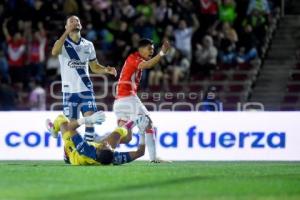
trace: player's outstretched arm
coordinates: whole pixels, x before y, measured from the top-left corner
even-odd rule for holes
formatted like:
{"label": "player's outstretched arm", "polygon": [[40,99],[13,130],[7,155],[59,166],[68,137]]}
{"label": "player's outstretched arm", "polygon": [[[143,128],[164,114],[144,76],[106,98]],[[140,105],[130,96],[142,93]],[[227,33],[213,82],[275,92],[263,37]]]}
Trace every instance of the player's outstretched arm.
{"label": "player's outstretched arm", "polygon": [[136,151],[126,152],[115,152],[114,157],[113,165],[119,165],[131,162],[143,156],[145,152],[145,135],[143,134],[140,135],[140,140],[138,148]]}
{"label": "player's outstretched arm", "polygon": [[51,52],[53,56],[56,56],[60,54],[65,41],[69,34],[70,33],[76,28],[76,24],[68,24],[70,25],[66,25],[66,29],[64,33],[62,35],[55,43],[52,49],[52,52]]}
{"label": "player's outstretched arm", "polygon": [[117,72],[115,68],[113,67],[108,66],[106,67],[98,63],[97,58],[96,60],[90,61],[89,64],[90,67],[92,72],[97,74],[101,73],[110,74],[114,76],[117,76]]}
{"label": "player's outstretched arm", "polygon": [[169,50],[170,46],[169,42],[168,41],[164,41],[164,42],[162,46],[161,51],[155,56],[151,59],[147,61],[141,62],[138,67],[140,69],[148,69],[154,67],[167,52]]}
{"label": "player's outstretched arm", "polygon": [[145,144],[141,144],[137,147],[139,148],[135,151],[129,152],[130,158],[131,156],[132,161],[137,159],[141,157],[145,154]]}

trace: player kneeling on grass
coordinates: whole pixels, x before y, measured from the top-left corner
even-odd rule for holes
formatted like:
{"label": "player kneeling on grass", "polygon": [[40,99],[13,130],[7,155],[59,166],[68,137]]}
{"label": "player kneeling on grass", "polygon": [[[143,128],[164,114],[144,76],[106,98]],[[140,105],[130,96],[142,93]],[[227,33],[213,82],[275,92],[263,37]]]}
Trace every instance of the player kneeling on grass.
{"label": "player kneeling on grass", "polygon": [[81,118],[75,121],[69,121],[64,115],[60,115],[55,119],[53,123],[47,118],[46,124],[48,129],[51,133],[53,137],[57,137],[59,132],[61,132],[64,143],[64,146],[67,156],[71,165],[107,165],[111,164],[118,165],[130,162],[144,155],[145,149],[145,135],[140,133],[139,145],[137,151],[125,152],[118,152],[113,150],[119,144],[129,140],[125,137],[127,137],[127,130],[132,128],[137,125],[141,128],[146,127],[149,121],[145,116],[140,116],[137,120],[128,122],[124,126],[116,128],[113,132],[100,141],[96,142],[86,142],[76,130],[80,126],[84,124],[102,124],[105,120],[105,116],[103,112],[97,112],[92,115],[88,117]]}

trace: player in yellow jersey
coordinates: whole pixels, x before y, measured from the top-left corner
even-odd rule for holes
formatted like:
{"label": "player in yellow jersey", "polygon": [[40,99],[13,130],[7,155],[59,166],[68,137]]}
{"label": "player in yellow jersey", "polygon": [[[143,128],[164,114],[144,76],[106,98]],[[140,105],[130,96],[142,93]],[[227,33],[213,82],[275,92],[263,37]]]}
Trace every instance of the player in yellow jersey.
{"label": "player in yellow jersey", "polygon": [[53,123],[47,118],[46,124],[48,129],[51,133],[53,137],[57,137],[59,132],[61,132],[64,143],[64,147],[67,155],[69,159],[70,164],[75,165],[106,165],[111,164],[118,165],[130,162],[144,155],[145,149],[145,135],[141,133],[139,140],[139,145],[137,151],[125,152],[118,152],[113,150],[119,144],[128,142],[128,137],[129,137],[127,129],[132,129],[136,125],[141,129],[145,129],[148,123],[148,118],[144,116],[140,116],[137,120],[128,122],[124,126],[116,128],[113,132],[100,141],[96,142],[86,142],[76,130],[80,126],[87,123],[90,124],[102,124],[105,120],[105,116],[103,112],[99,111],[88,117],[81,118],[75,121],[69,121],[64,115],[60,115],[55,119]]}

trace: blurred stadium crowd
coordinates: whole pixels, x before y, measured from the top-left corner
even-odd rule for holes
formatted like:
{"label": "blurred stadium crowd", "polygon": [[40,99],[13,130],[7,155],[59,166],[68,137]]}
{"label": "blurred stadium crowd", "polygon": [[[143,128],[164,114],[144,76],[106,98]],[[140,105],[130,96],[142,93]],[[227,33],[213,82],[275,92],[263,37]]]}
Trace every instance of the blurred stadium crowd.
{"label": "blurred stadium crowd", "polygon": [[[141,87],[150,94],[157,92],[183,93],[205,91],[209,88],[218,93],[219,101],[226,101],[233,104],[239,101],[247,101],[247,96],[257,72],[256,70],[265,57],[273,33],[280,16],[280,0],[147,0],[59,0],[55,1],[47,0],[5,0],[0,2],[0,21],[2,25],[2,30],[0,36],[0,110],[41,110],[50,109],[51,103],[62,100],[56,100],[51,97],[49,90],[51,82],[59,79],[59,63],[57,58],[51,56],[50,52],[53,44],[63,32],[66,17],[74,14],[79,16],[83,26],[82,35],[94,43],[100,63],[117,67],[119,72],[128,54],[136,49],[139,38],[151,38],[158,47],[164,39],[170,40],[173,46],[169,53],[155,69],[147,70],[143,75]],[[195,98],[185,97],[180,101],[187,101],[193,104],[205,100],[206,94]],[[169,99],[163,98],[159,101],[179,102],[177,97]],[[113,95],[103,98],[108,104],[112,103]],[[239,99],[227,95],[231,93],[238,94]],[[149,94],[145,101],[154,101]],[[117,81],[112,77],[108,77],[110,82]]]}

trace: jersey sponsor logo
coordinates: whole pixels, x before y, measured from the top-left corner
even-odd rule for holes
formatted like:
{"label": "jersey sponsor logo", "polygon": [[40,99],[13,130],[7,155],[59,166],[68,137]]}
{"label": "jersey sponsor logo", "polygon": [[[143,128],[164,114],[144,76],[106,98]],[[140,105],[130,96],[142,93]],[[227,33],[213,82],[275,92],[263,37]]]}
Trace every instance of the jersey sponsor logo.
{"label": "jersey sponsor logo", "polygon": [[87,62],[79,61],[81,60],[72,59],[68,62],[68,66],[71,68],[80,69],[86,68],[86,66]]}

